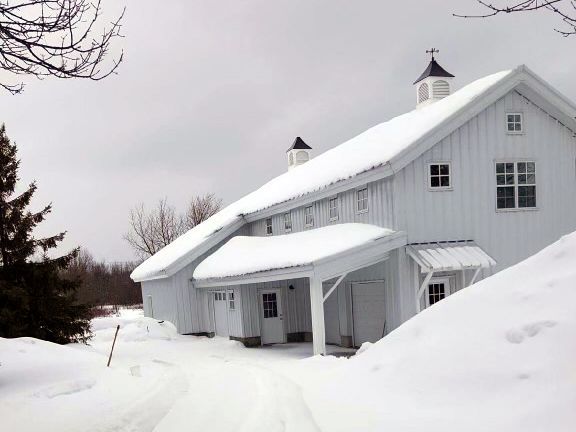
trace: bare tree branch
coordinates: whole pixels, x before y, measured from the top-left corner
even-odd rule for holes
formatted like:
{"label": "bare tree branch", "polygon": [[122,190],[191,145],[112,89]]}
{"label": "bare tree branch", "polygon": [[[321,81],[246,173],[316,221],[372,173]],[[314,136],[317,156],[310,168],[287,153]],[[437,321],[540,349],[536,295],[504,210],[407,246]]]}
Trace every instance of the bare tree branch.
{"label": "bare tree branch", "polygon": [[461,14],[453,14],[453,16],[463,18],[489,18],[501,14],[505,14],[523,12],[531,12],[539,10],[546,10],[557,16],[567,28],[563,30],[557,28],[553,30],[565,37],[576,35],[576,0],[523,0],[501,6],[497,6],[491,3],[488,3],[482,0],[475,0],[488,12],[480,14],[473,14],[469,15]]}
{"label": "bare tree branch", "polygon": [[215,195],[210,193],[202,196],[196,196],[191,199],[186,215],[186,223],[188,229],[192,228],[210,217],[219,211],[222,206],[222,200],[215,197]]}
{"label": "bare tree branch", "polygon": [[[107,77],[115,72],[123,59],[123,52],[111,59],[107,65],[106,60],[113,40],[122,36],[120,32],[124,11],[114,20],[99,30],[102,15],[101,0],[94,3],[90,0],[0,0],[0,69],[18,75],[26,75],[40,78],[51,76],[67,79],[72,78],[84,78],[98,81]],[[1,87],[13,94],[22,92],[23,84],[12,84],[0,83]]]}
{"label": "bare tree branch", "polygon": [[130,211],[130,231],[123,237],[132,247],[136,254],[143,259],[154,254],[184,233],[216,213],[221,209],[222,201],[216,198],[214,194],[207,194],[202,196],[196,196],[192,198],[185,214],[178,214],[175,208],[169,205],[166,198],[159,200],[154,208],[148,212],[142,203]]}

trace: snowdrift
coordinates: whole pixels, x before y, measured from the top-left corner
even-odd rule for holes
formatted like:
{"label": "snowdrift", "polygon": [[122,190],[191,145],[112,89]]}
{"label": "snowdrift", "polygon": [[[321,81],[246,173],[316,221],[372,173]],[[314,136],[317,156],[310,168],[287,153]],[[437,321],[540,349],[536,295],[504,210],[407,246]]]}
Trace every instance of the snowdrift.
{"label": "snowdrift", "polygon": [[523,262],[458,293],[429,308],[327,376],[323,382],[306,392],[310,407],[323,430],[338,431],[351,430],[374,431],[511,432],[576,431],[576,233],[572,233]]}

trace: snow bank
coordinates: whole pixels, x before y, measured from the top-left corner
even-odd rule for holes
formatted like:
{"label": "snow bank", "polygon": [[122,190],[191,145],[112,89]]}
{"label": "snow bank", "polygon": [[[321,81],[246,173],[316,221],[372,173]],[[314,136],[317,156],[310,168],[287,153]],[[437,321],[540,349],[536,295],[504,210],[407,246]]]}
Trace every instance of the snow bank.
{"label": "snow bank", "polygon": [[233,238],[198,265],[194,273],[194,278],[199,279],[215,278],[242,275],[263,271],[307,265],[324,258],[329,257],[387,236],[393,234],[394,231],[368,224],[348,223],[324,227],[292,234],[266,237],[256,237],[238,236]]}
{"label": "snow bank", "polygon": [[171,323],[167,321],[160,322],[155,319],[141,316],[141,317],[129,316],[131,317],[106,317],[93,319],[91,323],[91,328],[93,332],[97,332],[96,336],[100,342],[113,339],[117,324],[121,326],[118,336],[119,339],[127,342],[142,342],[150,339],[167,340],[174,339],[177,335],[176,327]]}
{"label": "snow bank", "polygon": [[8,339],[0,338],[0,424],[2,430],[24,432],[35,431],[56,432],[138,430],[151,431],[181,394],[186,383],[178,369],[159,362],[149,361],[129,367],[116,358],[111,368],[106,367],[107,355],[92,350],[88,347],[62,346],[31,338]]}
{"label": "snow bank", "polygon": [[242,216],[321,189],[329,185],[355,176],[376,167],[384,165],[403,152],[419,139],[463,108],[472,101],[480,97],[510,75],[514,71],[504,71],[477,80],[445,98],[428,106],[417,109],[378,125],[342,144],[314,158],[308,162],[273,179],[260,188],[237,201],[183,235],[148,259],[134,270],[131,276],[135,281],[164,277],[168,268],[182,259],[216,232],[241,220]]}
{"label": "snow bank", "polygon": [[308,401],[323,430],[461,432],[511,431],[534,432],[550,431],[559,432],[576,430],[576,233],[572,233],[529,259],[451,296],[418,315],[347,363],[345,367],[329,375],[324,381],[307,390]]}

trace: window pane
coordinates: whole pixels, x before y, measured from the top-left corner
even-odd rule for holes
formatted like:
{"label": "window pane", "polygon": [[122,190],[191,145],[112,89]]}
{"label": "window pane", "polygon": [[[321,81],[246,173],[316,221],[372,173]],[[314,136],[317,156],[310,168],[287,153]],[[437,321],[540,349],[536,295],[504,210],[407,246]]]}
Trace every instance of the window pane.
{"label": "window pane", "polygon": [[525,174],[519,174],[518,177],[518,184],[526,184],[527,175]]}
{"label": "window pane", "polygon": [[535,178],[535,174],[528,174],[526,183],[529,184],[535,184],[536,182]]}
{"label": "window pane", "polygon": [[536,186],[518,186],[518,204],[520,208],[535,207],[536,205]]}
{"label": "window pane", "polygon": [[526,172],[526,163],[524,162],[519,162],[517,165],[518,172]]}
{"label": "window pane", "polygon": [[516,123],[515,126],[515,131],[521,131],[521,125],[520,123]]}
{"label": "window pane", "polygon": [[514,115],[510,114],[508,114],[507,117],[507,121],[510,123],[514,121]]}
{"label": "window pane", "polygon": [[441,179],[441,186],[444,187],[448,187],[450,186],[449,181],[449,177],[447,176],[443,176],[439,179]]}
{"label": "window pane", "polygon": [[509,185],[513,185],[515,184],[514,179],[514,175],[512,174],[508,174],[505,176],[506,182],[505,180],[505,184]]}
{"label": "window pane", "polygon": [[442,164],[444,165],[440,165],[440,174],[445,175],[449,175],[449,165],[447,164]]}
{"label": "window pane", "polygon": [[430,165],[430,174],[433,175],[438,175],[439,173],[439,165]]}
{"label": "window pane", "polygon": [[439,187],[440,185],[440,178],[436,176],[437,177],[431,177],[431,187]]}
{"label": "window pane", "polygon": [[516,114],[515,116],[514,114],[514,121],[518,123],[522,122],[521,121],[521,116],[520,114]]}
{"label": "window pane", "polygon": [[527,165],[527,171],[530,173],[534,173],[535,171],[535,163],[533,162],[528,162]]}
{"label": "window pane", "polygon": [[505,163],[505,169],[506,173],[514,173],[514,164],[512,163]]}
{"label": "window pane", "polygon": [[497,163],[496,166],[496,173],[500,173],[503,174],[505,171],[505,164],[501,163]]}

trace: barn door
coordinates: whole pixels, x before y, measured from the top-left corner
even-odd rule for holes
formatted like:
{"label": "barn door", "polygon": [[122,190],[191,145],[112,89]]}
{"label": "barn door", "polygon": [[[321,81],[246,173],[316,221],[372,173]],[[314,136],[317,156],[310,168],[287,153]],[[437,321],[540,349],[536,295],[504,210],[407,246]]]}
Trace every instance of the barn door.
{"label": "barn door", "polygon": [[262,344],[282,343],[285,341],[284,332],[283,317],[281,297],[281,292],[279,288],[260,291],[261,309],[261,336]]}

